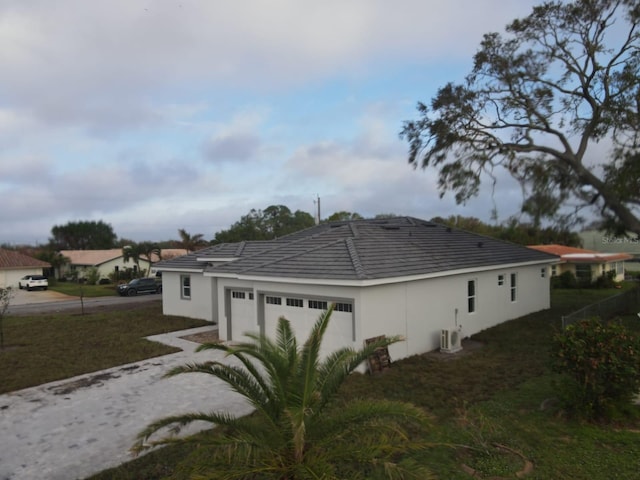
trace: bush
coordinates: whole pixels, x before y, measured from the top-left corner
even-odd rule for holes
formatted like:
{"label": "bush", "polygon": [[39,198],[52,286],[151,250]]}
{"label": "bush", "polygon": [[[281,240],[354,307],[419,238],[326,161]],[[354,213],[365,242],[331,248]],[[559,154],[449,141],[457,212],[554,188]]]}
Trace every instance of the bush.
{"label": "bush", "polygon": [[554,336],[552,344],[552,366],[555,371],[567,377],[568,381],[563,383],[561,398],[569,412],[591,419],[610,419],[617,415],[625,412],[632,405],[634,397],[640,390],[640,338],[633,335],[619,322],[602,323],[597,317],[571,325]]}
{"label": "bush", "polygon": [[100,285],[108,285],[112,283],[109,278],[101,278],[98,283]]}
{"label": "bush", "polygon": [[565,289],[572,288],[577,288],[577,281],[575,275],[570,271],[566,271],[558,276],[552,277],[552,288],[561,288]]}
{"label": "bush", "polygon": [[100,278],[100,273],[97,267],[91,267],[86,270],[85,277],[85,279],[88,285],[96,285]]}
{"label": "bush", "polygon": [[609,271],[599,276],[595,283],[596,288],[614,288],[617,284],[615,280],[616,276],[616,271]]}

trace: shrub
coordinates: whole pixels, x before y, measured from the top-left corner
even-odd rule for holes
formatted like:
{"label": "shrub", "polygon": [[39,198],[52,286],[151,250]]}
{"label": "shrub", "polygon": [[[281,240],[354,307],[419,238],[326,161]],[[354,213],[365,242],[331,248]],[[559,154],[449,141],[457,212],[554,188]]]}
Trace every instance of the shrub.
{"label": "shrub", "polygon": [[596,288],[613,288],[618,284],[615,282],[616,272],[614,271],[609,271],[604,273],[596,280],[595,284]]}
{"label": "shrub", "polygon": [[640,338],[633,335],[622,325],[615,321],[604,323],[597,318],[591,318],[572,325],[554,336],[552,344],[552,364],[554,371],[562,374],[569,380],[563,383],[561,398],[569,412],[591,419],[610,419],[615,415],[622,413],[631,406],[635,395],[640,391]]}
{"label": "shrub", "polygon": [[107,285],[112,283],[110,279],[106,278],[101,278],[98,283],[100,285]]}
{"label": "shrub", "polygon": [[552,288],[561,288],[565,289],[572,288],[577,288],[577,281],[575,275],[570,271],[566,271],[558,276],[552,277]]}
{"label": "shrub", "polygon": [[100,278],[100,273],[97,267],[91,267],[86,270],[85,279],[88,285],[96,285]]}

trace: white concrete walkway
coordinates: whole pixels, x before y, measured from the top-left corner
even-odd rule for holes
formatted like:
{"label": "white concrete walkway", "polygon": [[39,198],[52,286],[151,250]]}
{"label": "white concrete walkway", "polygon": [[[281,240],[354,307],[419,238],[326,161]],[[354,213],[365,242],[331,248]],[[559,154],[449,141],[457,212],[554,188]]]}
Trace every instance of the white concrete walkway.
{"label": "white concrete walkway", "polygon": [[241,415],[249,413],[251,409],[242,398],[213,377],[203,374],[185,374],[170,378],[162,378],[171,367],[191,362],[200,362],[222,357],[221,352],[193,352],[198,345],[178,337],[209,330],[213,327],[201,327],[196,329],[155,336],[150,339],[182,348],[182,352],[6,394],[0,396],[0,480],[59,480],[82,479],[105,469],[116,466],[131,459],[129,451],[138,432],[153,420],[169,415],[194,411],[207,411],[219,410]]}

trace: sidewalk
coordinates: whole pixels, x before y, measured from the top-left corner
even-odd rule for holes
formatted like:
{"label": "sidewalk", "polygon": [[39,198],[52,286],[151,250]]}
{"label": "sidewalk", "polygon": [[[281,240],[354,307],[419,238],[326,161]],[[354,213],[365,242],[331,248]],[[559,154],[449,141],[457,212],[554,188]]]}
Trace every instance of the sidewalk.
{"label": "sidewalk", "polygon": [[[204,374],[185,374],[163,379],[164,372],[177,365],[223,358],[222,352],[193,352],[199,344],[184,340],[178,337],[209,330],[210,326],[153,336],[149,339],[182,348],[181,352],[14,392],[0,395],[0,480],[59,480],[82,479],[105,469],[116,466],[131,459],[129,451],[138,432],[155,419],[173,414],[195,411],[221,410],[237,415],[247,414],[252,410],[238,394],[229,390],[221,381]],[[208,423],[200,426],[208,429]]]}

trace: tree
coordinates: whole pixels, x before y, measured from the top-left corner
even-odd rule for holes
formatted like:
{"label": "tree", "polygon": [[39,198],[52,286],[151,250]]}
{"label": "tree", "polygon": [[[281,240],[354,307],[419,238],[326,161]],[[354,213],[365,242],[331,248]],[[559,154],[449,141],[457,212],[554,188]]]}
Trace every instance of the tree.
{"label": "tree", "polygon": [[231,243],[243,241],[258,240],[268,240],[284,236],[306,228],[312,227],[315,223],[314,218],[306,212],[298,210],[293,212],[287,207],[283,205],[271,205],[264,210],[257,210],[253,209],[246,215],[242,216],[240,220],[232,225],[229,229],[216,232],[213,243]]}
{"label": "tree", "polygon": [[206,241],[203,239],[204,235],[202,234],[195,234],[191,235],[184,229],[179,229],[178,231],[180,238],[178,245],[189,252],[192,252],[206,245]]}
{"label": "tree", "polygon": [[0,349],[4,349],[4,327],[3,329],[4,318],[9,307],[11,301],[14,295],[14,293],[10,286],[7,288],[0,288]]}
{"label": "tree", "polygon": [[[457,203],[463,203],[477,194],[485,173],[495,180],[494,171],[502,166],[523,186],[526,199],[536,199],[535,217],[558,215],[561,207],[596,208],[609,227],[640,234],[640,152],[639,148],[640,106],[640,6],[636,0],[575,0],[570,2],[547,2],[534,8],[528,17],[514,21],[506,27],[508,38],[496,33],[485,34],[471,72],[461,84],[449,83],[440,89],[429,105],[418,103],[419,119],[405,122],[400,135],[409,142],[409,162],[415,166],[438,168],[440,195],[453,190]],[[593,148],[598,141],[611,146],[608,158],[600,158]]]}
{"label": "tree", "polygon": [[334,213],[325,220],[328,222],[339,221],[360,220],[364,218],[361,215],[355,212],[340,211]]}
{"label": "tree", "polygon": [[403,462],[396,463],[398,454],[418,446],[409,441],[404,425],[425,425],[426,417],[416,406],[400,402],[365,399],[346,403],[338,401],[337,393],[345,379],[378,348],[399,341],[398,337],[381,340],[360,350],[343,347],[321,360],[320,349],[333,307],[319,317],[303,346],[299,347],[289,321],[280,317],[275,341],[264,336],[248,334],[252,341],[236,345],[204,344],[198,350],[219,350],[241,362],[230,364],[217,361],[174,368],[168,376],[186,373],[205,373],[221,379],[250,402],[255,409],[255,414],[237,418],[224,412],[200,413],[173,416],[154,422],[139,434],[136,450],[171,441],[170,438],[146,444],[150,437],[164,427],[179,428],[194,421],[204,421],[218,425],[221,430],[212,440],[202,472],[212,479],[293,479],[381,478],[372,472],[383,472],[390,478],[430,478],[424,468],[419,468],[415,477],[406,477]]}
{"label": "tree", "polygon": [[123,254],[123,259],[126,264],[130,259],[135,263],[138,271],[144,274],[140,267],[140,259],[147,259],[151,265],[153,255],[161,256],[161,250],[158,245],[152,242],[146,241],[144,242],[134,243],[130,245],[124,246],[122,250]]}
{"label": "tree", "polygon": [[65,265],[70,264],[70,259],[64,256],[60,253],[50,248],[50,246],[42,250],[33,255],[37,258],[50,264],[51,265],[49,273],[52,273],[55,278],[59,278],[61,274],[61,268]]}
{"label": "tree", "polygon": [[79,221],[77,222],[70,222],[65,225],[59,226],[54,226],[51,231],[52,236],[49,240],[51,246],[56,250],[84,250],[109,249],[114,248],[117,238],[111,225],[107,224],[102,221]]}

